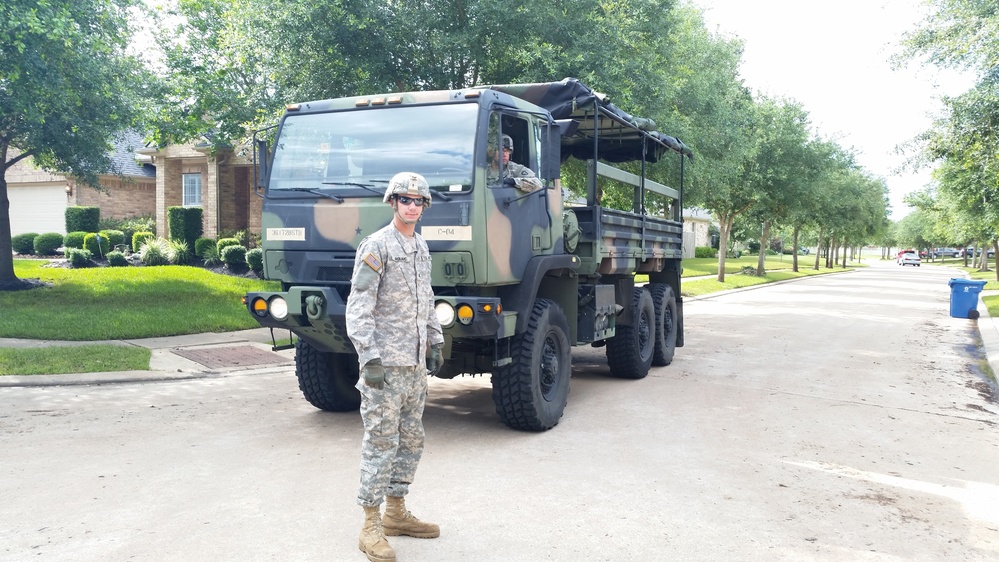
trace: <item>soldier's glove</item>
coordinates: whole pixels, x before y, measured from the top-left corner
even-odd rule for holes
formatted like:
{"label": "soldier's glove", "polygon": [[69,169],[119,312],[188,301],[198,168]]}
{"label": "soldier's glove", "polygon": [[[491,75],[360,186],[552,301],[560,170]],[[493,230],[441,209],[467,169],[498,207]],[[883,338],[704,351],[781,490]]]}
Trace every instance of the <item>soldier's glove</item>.
{"label": "soldier's glove", "polygon": [[426,365],[429,375],[436,375],[442,367],[444,362],[442,353],[443,343],[433,345],[429,348],[426,360]]}
{"label": "soldier's glove", "polygon": [[381,390],[384,388],[385,370],[381,363],[380,357],[371,360],[363,366],[362,373],[366,385],[377,390]]}
{"label": "soldier's glove", "polygon": [[516,187],[516,182],[514,178],[510,177],[507,177],[503,179],[503,185],[507,187]]}

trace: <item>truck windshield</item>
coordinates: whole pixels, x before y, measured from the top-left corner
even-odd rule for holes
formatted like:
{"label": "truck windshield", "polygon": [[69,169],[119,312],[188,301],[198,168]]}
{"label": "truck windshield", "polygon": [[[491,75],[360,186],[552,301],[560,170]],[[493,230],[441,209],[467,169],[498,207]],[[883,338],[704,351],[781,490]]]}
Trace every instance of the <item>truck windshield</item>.
{"label": "truck windshield", "polygon": [[434,190],[457,192],[470,190],[472,185],[477,105],[473,104],[432,106],[403,106],[313,114],[287,115],[278,136],[268,190],[321,191],[327,193],[364,190],[382,193],[392,175],[404,171],[422,173]]}

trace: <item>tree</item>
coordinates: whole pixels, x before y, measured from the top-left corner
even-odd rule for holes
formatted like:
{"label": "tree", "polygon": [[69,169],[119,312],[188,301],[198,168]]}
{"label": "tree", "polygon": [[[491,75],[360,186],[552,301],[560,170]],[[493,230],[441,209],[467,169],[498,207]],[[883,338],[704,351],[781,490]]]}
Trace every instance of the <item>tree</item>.
{"label": "tree", "polygon": [[133,0],[11,0],[0,9],[0,162],[0,290],[11,290],[27,287],[14,275],[6,172],[15,164],[30,157],[37,167],[54,172],[77,177],[90,186],[98,186],[97,175],[116,171],[110,158],[111,141],[116,134],[139,123],[141,103],[136,102],[148,82],[137,60],[125,54],[129,37],[128,9],[134,4]]}

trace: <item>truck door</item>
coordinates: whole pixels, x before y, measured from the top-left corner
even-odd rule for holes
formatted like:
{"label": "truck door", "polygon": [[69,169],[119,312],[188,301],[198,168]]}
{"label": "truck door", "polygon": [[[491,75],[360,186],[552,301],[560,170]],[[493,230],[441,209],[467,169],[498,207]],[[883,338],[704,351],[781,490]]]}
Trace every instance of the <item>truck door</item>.
{"label": "truck door", "polygon": [[[535,255],[552,253],[553,239],[552,231],[553,221],[549,205],[552,192],[547,190],[539,177],[541,151],[540,132],[536,117],[518,112],[505,110],[492,112],[489,121],[486,155],[487,161],[487,189],[489,193],[487,209],[487,231],[491,271],[489,277],[492,282],[519,281],[528,261]],[[511,179],[517,180],[518,187],[510,184]]]}

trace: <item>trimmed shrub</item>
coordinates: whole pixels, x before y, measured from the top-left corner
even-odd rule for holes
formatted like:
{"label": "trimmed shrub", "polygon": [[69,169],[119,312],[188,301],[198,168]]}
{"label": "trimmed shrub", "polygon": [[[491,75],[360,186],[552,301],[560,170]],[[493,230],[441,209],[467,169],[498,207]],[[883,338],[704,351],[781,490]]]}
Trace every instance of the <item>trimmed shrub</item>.
{"label": "trimmed shrub", "polygon": [[713,248],[709,247],[695,247],[695,258],[717,258],[717,250]]}
{"label": "trimmed shrub", "polygon": [[34,240],[38,235],[38,233],[24,233],[12,237],[12,249],[19,254],[26,255],[33,254],[34,250]]}
{"label": "trimmed shrub", "polygon": [[129,263],[123,252],[119,251],[110,251],[107,256],[109,266],[117,267],[128,266]]}
{"label": "trimmed shrub", "polygon": [[92,254],[89,250],[83,249],[68,249],[66,252],[66,257],[73,268],[84,268],[92,265]]}
{"label": "trimmed shrub", "polygon": [[174,240],[181,240],[188,244],[188,248],[195,247],[195,242],[203,233],[203,210],[199,207],[169,207],[167,210],[169,239]]}
{"label": "trimmed shrub", "polygon": [[142,263],[148,266],[170,265],[170,246],[169,241],[161,238],[153,238],[146,241],[140,248],[138,252],[139,258]]}
{"label": "trimmed shrub", "polygon": [[84,239],[87,233],[82,231],[76,231],[74,232],[70,232],[64,237],[63,242],[64,249],[84,249]]}
{"label": "trimmed shrub", "polygon": [[192,256],[190,251],[186,242],[179,240],[169,240],[170,245],[169,258],[170,263],[174,265],[183,265],[190,262]]}
{"label": "trimmed shrub", "polygon": [[241,245],[231,245],[225,247],[220,253],[221,261],[231,268],[238,268],[246,266],[246,255],[247,251],[245,247]]}
{"label": "trimmed shrub", "polygon": [[73,232],[80,231],[87,232],[98,232],[100,219],[100,209],[97,207],[73,206],[66,208],[65,214],[66,224],[66,232]]}
{"label": "trimmed shrub", "polygon": [[262,272],[263,267],[262,256],[263,253],[261,248],[254,248],[246,251],[245,259],[251,270],[258,274]]}
{"label": "trimmed shrub", "polygon": [[758,267],[754,266],[747,265],[742,267],[740,273],[744,275],[753,276],[757,276],[757,268]]}
{"label": "trimmed shrub", "polygon": [[205,257],[205,253],[210,249],[216,249],[216,240],[209,238],[198,238],[195,242],[194,248],[196,256],[203,259]]}
{"label": "trimmed shrub", "polygon": [[138,253],[144,244],[149,241],[156,239],[155,233],[148,231],[134,232],[131,240],[133,252]]}
{"label": "trimmed shrub", "polygon": [[113,250],[117,246],[124,245],[126,239],[123,232],[119,230],[103,230],[99,232],[103,237],[107,237],[109,241],[110,248]]}
{"label": "trimmed shrub", "polygon": [[84,238],[84,249],[90,251],[92,255],[95,255],[103,258],[111,249],[108,237],[101,233],[94,233],[90,232]]}
{"label": "trimmed shrub", "polygon": [[217,243],[216,248],[219,255],[222,257],[223,251],[226,247],[233,246],[242,245],[240,240],[236,238],[220,238]]}
{"label": "trimmed shrub", "polygon": [[55,255],[59,247],[63,245],[63,235],[59,233],[45,233],[35,237],[33,245],[35,254],[45,256]]}
{"label": "trimmed shrub", "polygon": [[150,232],[155,234],[156,230],[155,217],[136,217],[138,218],[120,219],[102,219],[99,224],[100,230],[120,230],[124,235],[124,239],[128,244],[132,241],[134,233],[139,232]]}

